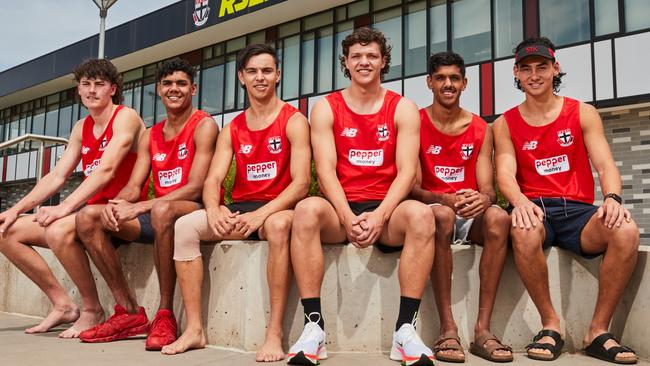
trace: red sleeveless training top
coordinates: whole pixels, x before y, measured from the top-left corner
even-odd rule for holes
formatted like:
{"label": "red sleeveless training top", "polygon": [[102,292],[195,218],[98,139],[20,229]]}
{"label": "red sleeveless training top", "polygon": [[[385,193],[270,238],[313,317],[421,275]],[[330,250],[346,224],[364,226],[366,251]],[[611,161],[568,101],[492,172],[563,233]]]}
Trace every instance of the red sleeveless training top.
{"label": "red sleeveless training top", "polygon": [[340,91],[334,92],[326,97],[332,110],[334,118],[333,125],[333,131],[337,154],[336,174],[349,202],[358,202],[376,200],[383,200],[397,174],[397,167],[395,161],[397,131],[394,122],[396,108],[401,96],[387,89],[383,103],[379,111],[373,114],[357,114],[348,107]]}
{"label": "red sleeveless training top", "polygon": [[291,146],[286,134],[287,122],[298,110],[286,102],[275,119],[268,127],[261,130],[250,130],[247,125],[245,111],[236,116],[230,124],[230,133],[236,165],[236,171],[232,194],[233,202],[250,201],[269,201],[277,197],[292,181],[290,169]]}
{"label": "red sleeveless training top", "polygon": [[422,171],[422,188],[432,192],[441,193],[454,193],[459,190],[468,188],[478,190],[476,178],[476,165],[478,156],[484,140],[487,124],[482,118],[474,114],[469,125],[462,134],[454,136],[446,135],[438,130],[429,117],[425,109],[420,109],[421,122],[420,145],[420,160]]}
{"label": "red sleeveless training top", "polygon": [[179,133],[169,140],[165,140],[163,132],[164,125],[167,121],[165,120],[153,126],[150,132],[150,144],[149,148],[154,185],[154,192],[156,197],[161,197],[185,185],[187,181],[194,157],[195,153],[194,132],[199,122],[210,115],[203,111],[197,109],[189,118]]}
{"label": "red sleeveless training top", "polygon": [[[99,166],[104,150],[108,145],[113,135],[113,123],[116,116],[123,106],[118,105],[103,133],[96,139],[93,133],[93,128],[95,123],[92,117],[88,115],[83,122],[82,139],[82,166],[85,179]],[[114,178],[92,197],[87,202],[88,205],[97,204],[106,204],[108,200],[114,198],[128,182],[138,154],[134,152],[129,152],[124,158],[115,173]]]}
{"label": "red sleeveless training top", "polygon": [[530,199],[545,197],[560,197],[592,204],[594,200],[594,181],[580,123],[580,101],[564,97],[562,109],[556,120],[544,126],[530,126],[522,117],[517,106],[509,110],[504,115],[508,126],[516,157],[517,165],[517,172],[516,177],[523,194]]}

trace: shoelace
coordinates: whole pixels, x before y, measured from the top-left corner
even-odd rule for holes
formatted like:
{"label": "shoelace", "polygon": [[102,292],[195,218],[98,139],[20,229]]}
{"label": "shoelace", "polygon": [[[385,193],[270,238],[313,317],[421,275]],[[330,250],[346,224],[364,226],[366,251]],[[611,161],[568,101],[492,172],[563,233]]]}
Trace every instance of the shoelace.
{"label": "shoelace", "polygon": [[[163,333],[163,329],[166,330],[175,328],[174,327],[174,323],[171,318],[167,317],[158,317],[156,318],[155,318],[151,325],[152,333],[157,335]],[[159,324],[163,324],[163,326],[159,328],[156,326]]]}
{"label": "shoelace", "polygon": [[[305,329],[301,335],[298,340],[298,342],[305,341],[303,340],[307,339],[311,338],[312,334],[316,333],[317,331],[316,327],[318,326],[318,322],[320,321],[321,317],[320,313],[316,312],[313,312],[309,314],[305,314],[305,316],[308,320],[309,322],[305,325]],[[316,321],[312,321],[311,317],[312,317],[315,313],[318,317]],[[312,325],[309,324],[314,324]]]}

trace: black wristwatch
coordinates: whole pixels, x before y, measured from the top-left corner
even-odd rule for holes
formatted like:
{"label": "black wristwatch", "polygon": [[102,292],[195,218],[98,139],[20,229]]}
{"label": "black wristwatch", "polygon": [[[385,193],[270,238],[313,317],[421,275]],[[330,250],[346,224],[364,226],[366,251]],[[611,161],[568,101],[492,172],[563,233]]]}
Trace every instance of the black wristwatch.
{"label": "black wristwatch", "polygon": [[615,193],[607,193],[604,197],[603,201],[605,201],[607,198],[611,198],[618,202],[620,204],[624,203],[623,202],[622,198],[617,194]]}

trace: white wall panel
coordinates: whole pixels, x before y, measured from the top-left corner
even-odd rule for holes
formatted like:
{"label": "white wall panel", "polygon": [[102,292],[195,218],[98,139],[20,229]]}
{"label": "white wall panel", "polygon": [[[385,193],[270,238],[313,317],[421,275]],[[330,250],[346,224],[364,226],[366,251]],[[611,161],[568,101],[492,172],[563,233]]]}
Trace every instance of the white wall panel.
{"label": "white wall panel", "polygon": [[291,105],[297,109],[299,109],[299,100],[294,100],[287,102],[287,103]]}
{"label": "white wall panel", "polygon": [[421,76],[415,77],[404,80],[404,96],[417,104],[419,108],[425,107],[431,104],[433,100],[433,93],[428,87],[426,83],[426,74]]}
{"label": "white wall panel", "polygon": [[308,100],[308,119],[311,118],[311,112],[313,107],[316,103],[319,100],[323,98],[329,94],[321,94],[321,95],[310,97]]}
{"label": "white wall panel", "polygon": [[29,153],[29,165],[28,178],[35,178],[36,176],[37,169],[38,163],[38,153],[37,151],[33,151]]}
{"label": "white wall panel", "polygon": [[7,157],[7,162],[6,181],[8,181],[6,182],[15,180],[16,164],[16,155],[11,155]]}
{"label": "white wall panel", "polygon": [[217,115],[212,115],[212,117],[219,128],[221,129],[223,126],[222,122],[223,118],[221,114],[215,114]]}
{"label": "white wall panel", "polygon": [[236,111],[238,112],[234,112],[228,113],[223,115],[223,126],[224,126],[230,123],[237,115],[241,113],[241,111]]}
{"label": "white wall panel", "polygon": [[461,107],[471,112],[476,114],[480,114],[480,87],[479,78],[480,80],[479,66],[477,65],[466,69],[466,76],[468,79],[468,85],[466,89],[461,96],[460,103]]}
{"label": "white wall panel", "polygon": [[28,178],[29,160],[29,153],[23,153],[17,155],[16,164],[16,174],[15,179],[18,180],[24,179]]}
{"label": "white wall panel", "polygon": [[650,32],[643,33],[619,38],[615,40],[616,74],[617,97],[623,97],[650,93],[650,72],[647,71],[647,64],[650,57]]}
{"label": "white wall panel", "polygon": [[382,83],[383,87],[396,93],[402,95],[402,87],[401,80],[391,81],[393,82]]}
{"label": "white wall panel", "polygon": [[613,70],[612,62],[611,41],[609,40],[594,43],[594,51],[596,95],[596,100],[602,100],[614,98]]}
{"label": "white wall panel", "polygon": [[556,52],[556,58],[560,65],[562,71],[566,73],[562,80],[562,84],[559,94],[565,96],[587,102],[593,100],[593,92],[591,60],[591,48],[589,44],[561,49]]}
{"label": "white wall panel", "polygon": [[0,182],[3,182],[3,178],[2,174],[4,167],[4,161],[5,161],[4,157],[0,157]]}
{"label": "white wall panel", "polygon": [[494,86],[495,114],[502,114],[507,110],[521,103],[525,100],[525,94],[514,86],[514,78],[513,74],[514,58],[494,62]]}

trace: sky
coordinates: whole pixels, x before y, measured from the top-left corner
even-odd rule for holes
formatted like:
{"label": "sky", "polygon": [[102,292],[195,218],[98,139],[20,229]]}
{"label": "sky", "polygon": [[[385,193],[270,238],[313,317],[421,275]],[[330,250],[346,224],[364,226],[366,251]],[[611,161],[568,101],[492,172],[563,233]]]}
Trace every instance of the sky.
{"label": "sky", "polygon": [[[99,10],[92,0],[1,0],[0,5],[0,67],[0,72],[98,33],[99,29]],[[107,30],[111,28],[176,2],[180,0],[119,0],[109,9],[106,21]]]}

